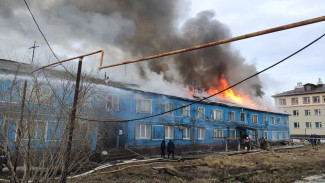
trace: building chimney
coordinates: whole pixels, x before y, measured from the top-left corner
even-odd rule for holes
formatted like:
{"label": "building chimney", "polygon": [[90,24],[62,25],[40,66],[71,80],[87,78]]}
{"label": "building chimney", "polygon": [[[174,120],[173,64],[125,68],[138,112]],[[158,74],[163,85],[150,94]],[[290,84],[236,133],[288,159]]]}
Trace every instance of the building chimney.
{"label": "building chimney", "polygon": [[294,89],[303,88],[302,82],[298,82],[297,84],[298,85],[294,87],[296,88]]}
{"label": "building chimney", "polygon": [[323,81],[322,83],[321,78],[319,78],[319,81],[317,83],[317,87],[323,87]]}

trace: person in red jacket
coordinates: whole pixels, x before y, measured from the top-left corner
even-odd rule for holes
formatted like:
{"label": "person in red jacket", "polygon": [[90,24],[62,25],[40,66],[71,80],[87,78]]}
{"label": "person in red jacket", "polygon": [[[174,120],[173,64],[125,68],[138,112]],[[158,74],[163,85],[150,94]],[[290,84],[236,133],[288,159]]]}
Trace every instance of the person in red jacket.
{"label": "person in red jacket", "polygon": [[251,140],[249,136],[248,137],[247,136],[245,140],[244,143],[245,141],[245,145],[246,147],[248,152],[250,150],[250,146]]}

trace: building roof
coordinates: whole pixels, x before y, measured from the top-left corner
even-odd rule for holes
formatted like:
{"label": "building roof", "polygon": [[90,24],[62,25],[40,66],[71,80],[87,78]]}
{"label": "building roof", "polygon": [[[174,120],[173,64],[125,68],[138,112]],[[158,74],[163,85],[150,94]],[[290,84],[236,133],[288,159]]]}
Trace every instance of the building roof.
{"label": "building roof", "polygon": [[293,90],[286,91],[272,96],[273,97],[293,96],[298,95],[310,94],[325,93],[325,86],[324,84],[320,84],[316,85],[309,83],[306,84],[302,86],[304,87],[300,87],[296,88]]}
{"label": "building roof", "polygon": [[[30,72],[37,69],[39,67],[32,64],[23,63],[15,61],[0,59],[0,73],[7,74],[14,74],[30,76]],[[128,84],[112,81],[105,83],[103,79],[99,78],[95,78],[90,76],[83,77],[86,82],[88,81],[96,84],[105,85],[111,86],[143,93],[149,93],[155,95],[163,95],[168,97],[182,100],[190,102],[194,102],[201,99],[201,97],[197,98],[197,100],[169,95],[150,92],[139,90],[137,85],[132,84]],[[220,99],[221,100],[215,101],[207,100],[201,101],[198,103],[224,106],[236,108],[247,109],[255,111],[259,111],[268,113],[289,115],[285,113],[269,111],[253,109],[248,107]],[[48,77],[66,79],[71,79],[71,76],[65,71],[54,69],[43,69]],[[74,73],[71,74],[75,75]]]}

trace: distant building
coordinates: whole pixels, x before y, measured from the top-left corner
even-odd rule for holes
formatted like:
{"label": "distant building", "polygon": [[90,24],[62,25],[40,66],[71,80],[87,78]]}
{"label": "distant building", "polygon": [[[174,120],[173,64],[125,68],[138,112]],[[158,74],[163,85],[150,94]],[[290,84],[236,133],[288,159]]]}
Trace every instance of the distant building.
{"label": "distant building", "polygon": [[302,83],[298,83],[293,90],[288,91],[274,95],[275,103],[276,107],[291,115],[289,118],[290,124],[290,130],[291,138],[298,137],[309,137],[313,133],[322,137],[325,137],[325,131],[323,127],[325,120],[325,87],[320,78],[317,85],[309,83],[302,85]]}

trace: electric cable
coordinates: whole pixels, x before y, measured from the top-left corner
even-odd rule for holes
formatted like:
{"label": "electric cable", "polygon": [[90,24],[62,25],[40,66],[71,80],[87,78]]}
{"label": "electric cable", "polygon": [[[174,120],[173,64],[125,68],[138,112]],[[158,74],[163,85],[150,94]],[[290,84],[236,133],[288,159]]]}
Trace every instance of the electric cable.
{"label": "electric cable", "polygon": [[[40,28],[40,27],[35,18],[29,7],[27,2],[25,1],[27,0],[24,0],[26,6],[33,19],[33,20],[35,23],[38,29],[45,41],[47,45],[56,59],[59,61],[60,61],[59,59],[54,52],[48,41]],[[61,63],[60,64],[66,71],[67,72],[74,78],[73,74],[70,73],[65,66]],[[53,68],[56,67],[55,65]]]}
{"label": "electric cable", "polygon": [[80,117],[76,117],[76,118],[88,121],[101,122],[122,122],[137,121],[146,119],[158,116],[165,114],[184,108],[203,101],[208,99],[221,93],[225,92],[225,91],[234,87],[256,76],[268,70],[285,61],[298,53],[302,51],[316,42],[325,36],[325,34],[324,34],[319,37],[305,46],[281,60],[270,66],[248,77],[232,85],[227,88],[220,91],[207,97],[203,97],[202,99],[198,100],[182,106],[182,107],[175,108],[175,109],[156,114],[148,116],[138,118],[121,120],[103,120],[89,119]]}

